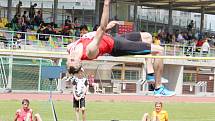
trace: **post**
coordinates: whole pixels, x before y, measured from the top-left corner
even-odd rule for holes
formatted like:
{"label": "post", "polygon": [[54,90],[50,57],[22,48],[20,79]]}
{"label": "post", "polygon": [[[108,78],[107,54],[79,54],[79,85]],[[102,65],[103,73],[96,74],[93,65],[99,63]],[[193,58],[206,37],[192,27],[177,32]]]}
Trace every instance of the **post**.
{"label": "post", "polygon": [[50,22],[53,22],[54,20],[54,7],[52,3],[52,10],[51,8],[52,12]]}
{"label": "post", "polygon": [[133,14],[134,12],[134,19],[133,17],[134,25],[134,30],[137,31],[137,0],[135,0],[134,9]]}
{"label": "post", "polygon": [[43,19],[43,2],[42,0],[41,7],[41,15]]}
{"label": "post", "polygon": [[[154,28],[154,32],[157,32],[157,22],[156,24],[157,20],[157,17],[156,19],[157,13],[155,16],[155,21]],[[157,11],[157,10],[156,9],[156,11]]]}
{"label": "post", "polygon": [[12,69],[13,65],[13,56],[9,56],[9,70],[8,81],[7,88],[10,89],[12,88],[12,77],[13,67]]}
{"label": "post", "polygon": [[100,20],[99,15],[100,11],[99,13],[100,7],[100,0],[96,0],[95,11],[95,16],[96,18],[94,24],[99,24],[99,18]]}
{"label": "post", "polygon": [[62,26],[64,23],[64,6],[62,6]]}
{"label": "post", "polygon": [[149,25],[148,14],[147,17],[146,29],[147,33],[149,30]]}
{"label": "post", "polygon": [[82,25],[85,24],[84,18],[85,14],[84,7],[82,10]]}
{"label": "post", "polygon": [[38,86],[38,91],[40,91],[41,87],[41,74],[42,70],[41,72],[42,66],[42,59],[40,58],[39,73]]}
{"label": "post", "polygon": [[173,33],[173,29],[172,24],[173,24],[172,17],[173,6],[173,2],[174,1],[170,0],[169,5],[169,17],[168,22],[169,28],[168,29],[169,33],[173,34],[171,33]]}
{"label": "post", "polygon": [[58,4],[58,0],[54,0],[54,6],[53,13],[54,11],[53,16],[53,22],[56,23],[57,21],[57,14]]}
{"label": "post", "polygon": [[73,5],[72,12],[72,21],[74,24],[75,20],[74,22],[75,16],[75,10]]}
{"label": "post", "polygon": [[3,7],[4,11],[4,19],[6,16],[6,9],[4,8]]}
{"label": "post", "polygon": [[200,33],[203,33],[204,27],[204,21],[205,7],[203,6],[201,6],[201,18],[200,29]]}
{"label": "post", "polygon": [[12,19],[11,15],[12,17],[12,0],[8,0],[7,13],[7,17],[8,21],[11,21]]}

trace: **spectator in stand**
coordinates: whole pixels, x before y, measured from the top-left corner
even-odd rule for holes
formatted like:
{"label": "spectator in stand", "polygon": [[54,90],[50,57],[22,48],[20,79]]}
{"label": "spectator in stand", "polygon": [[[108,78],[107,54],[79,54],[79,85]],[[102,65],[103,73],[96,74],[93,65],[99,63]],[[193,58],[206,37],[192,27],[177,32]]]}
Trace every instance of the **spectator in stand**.
{"label": "spectator in stand", "polygon": [[19,2],[16,6],[16,14],[21,16],[21,10],[22,2],[20,0]]}
{"label": "spectator in stand", "polygon": [[47,28],[46,27],[44,21],[41,21],[41,23],[38,30],[37,29],[37,33],[43,33],[43,30]]}
{"label": "spectator in stand", "polygon": [[185,39],[183,37],[183,33],[182,31],[179,35],[178,33],[177,42],[182,43],[183,43]]}
{"label": "spectator in stand", "polygon": [[166,35],[166,39],[165,43],[172,43],[172,34],[168,33]]}
{"label": "spectator in stand", "polygon": [[35,12],[35,8],[37,5],[35,2],[34,4],[30,6],[29,12],[29,16],[31,25],[35,24],[34,23]]}
{"label": "spectator in stand", "polygon": [[67,19],[65,21],[65,26],[71,26],[71,21],[70,16],[67,16]]}
{"label": "spectator in stand", "polygon": [[0,28],[4,28],[5,27],[3,22],[1,18],[0,20]]}
{"label": "spectator in stand", "polygon": [[24,11],[23,16],[22,14],[22,19],[23,23],[29,24],[28,23],[27,11]]}
{"label": "spectator in stand", "polygon": [[80,37],[81,37],[85,34],[89,32],[88,29],[87,25],[81,25],[80,28]]}
{"label": "spectator in stand", "polygon": [[80,37],[80,27],[75,27],[74,30],[74,34],[76,37]]}
{"label": "spectator in stand", "polygon": [[21,108],[16,111],[16,115],[14,121],[42,121],[42,120],[39,114],[38,113],[36,114],[35,115],[33,120],[33,111],[30,107],[29,109],[29,105],[30,103],[28,99],[23,99],[22,102],[22,108]]}
{"label": "spectator in stand", "polygon": [[162,109],[163,105],[162,102],[156,102],[155,105],[155,109],[152,113],[151,118],[148,113],[145,113],[142,119],[142,121],[168,121],[168,115],[167,111],[163,110]]}
{"label": "spectator in stand", "polygon": [[71,30],[70,32],[71,27],[69,26],[63,26],[61,33],[61,34],[66,36],[70,36],[70,34]]}
{"label": "spectator in stand", "polygon": [[22,26],[22,17],[21,19],[20,15],[15,15],[11,22],[12,24],[12,29],[15,31],[20,31]]}
{"label": "spectator in stand", "polygon": [[89,83],[89,86],[93,87],[94,91],[94,95],[95,94],[100,91],[99,86],[99,84],[97,83],[95,83],[95,79],[93,74],[91,75],[90,75],[88,79]]}
{"label": "spectator in stand", "polygon": [[[43,34],[43,33],[46,28],[44,21],[42,21],[40,25],[38,31],[37,29],[37,33],[39,33]],[[44,35],[39,35],[39,40],[45,41],[46,40],[46,36]]]}
{"label": "spectator in stand", "polygon": [[93,31],[97,31],[97,30],[99,27],[99,25],[97,24],[93,27]]}
{"label": "spectator in stand", "polygon": [[185,32],[184,31],[183,36],[184,40],[189,40],[188,34]]}
{"label": "spectator in stand", "polygon": [[158,36],[154,36],[156,37],[153,37],[153,43],[156,45],[160,45],[161,43]]}
{"label": "spectator in stand", "polygon": [[53,26],[50,24],[49,23],[43,31],[44,34],[56,34],[56,32],[54,30]]}
{"label": "spectator in stand", "polygon": [[42,15],[41,11],[38,11],[36,17],[35,15],[34,21],[36,26],[39,27],[42,21],[43,21],[42,16]]}
{"label": "spectator in stand", "polygon": [[210,49],[210,46],[208,42],[208,38],[206,38],[203,40],[203,44],[201,48],[202,55],[205,56],[209,53]]}
{"label": "spectator in stand", "polygon": [[[204,42],[203,40],[198,40],[196,44],[197,49],[198,48],[201,48]],[[200,52],[200,51],[199,50],[199,52]]]}
{"label": "spectator in stand", "polygon": [[74,20],[74,24],[75,28],[78,27],[80,27],[80,25],[79,21],[77,17],[75,17]]}
{"label": "spectator in stand", "polygon": [[192,31],[192,30],[194,26],[194,21],[192,19],[191,21],[187,27],[188,31]]}

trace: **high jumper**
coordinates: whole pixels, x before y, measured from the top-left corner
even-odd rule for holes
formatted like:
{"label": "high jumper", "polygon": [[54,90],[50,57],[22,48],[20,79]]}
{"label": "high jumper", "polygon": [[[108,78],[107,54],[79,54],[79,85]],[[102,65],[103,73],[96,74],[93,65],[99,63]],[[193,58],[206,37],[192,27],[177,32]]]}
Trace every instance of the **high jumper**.
{"label": "high jumper", "polygon": [[[69,44],[67,48],[68,54],[67,61],[68,71],[71,75],[72,74],[79,72],[81,68],[81,61],[84,60],[91,60],[95,59],[99,56],[103,55],[107,53],[113,56],[136,55],[150,55],[148,54],[157,55],[163,55],[164,48],[160,46],[152,44],[152,38],[150,34],[146,32],[136,32],[128,33],[119,37],[114,38],[110,35],[106,33],[107,29],[109,29],[116,25],[118,23],[115,21],[113,21],[108,24],[109,18],[109,11],[110,1],[112,0],[104,0],[104,4],[102,16],[100,24],[100,26],[95,33],[95,35],[91,36],[85,36],[74,42]],[[170,91],[164,87],[161,83],[161,79],[163,71],[163,59],[159,58],[155,58],[152,66],[152,61],[151,57],[146,59],[147,65],[147,77],[153,77],[146,80],[150,80],[150,83],[155,83],[154,95],[157,96],[171,96],[175,95],[175,91]]]}

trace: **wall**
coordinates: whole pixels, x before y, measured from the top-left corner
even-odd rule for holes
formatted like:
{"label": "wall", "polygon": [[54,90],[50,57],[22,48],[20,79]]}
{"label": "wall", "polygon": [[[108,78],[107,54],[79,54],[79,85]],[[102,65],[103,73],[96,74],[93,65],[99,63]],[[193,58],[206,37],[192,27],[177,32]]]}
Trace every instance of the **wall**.
{"label": "wall", "polygon": [[163,77],[169,80],[169,83],[165,85],[171,90],[175,90],[178,95],[182,94],[183,77],[183,72],[184,68],[183,66],[175,65],[165,65],[164,68]]}

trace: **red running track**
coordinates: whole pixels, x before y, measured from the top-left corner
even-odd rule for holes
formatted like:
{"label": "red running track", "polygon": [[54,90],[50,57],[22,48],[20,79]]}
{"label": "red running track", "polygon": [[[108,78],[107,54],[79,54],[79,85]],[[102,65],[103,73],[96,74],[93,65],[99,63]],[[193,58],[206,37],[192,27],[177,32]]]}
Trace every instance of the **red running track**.
{"label": "red running track", "polygon": [[[215,102],[215,97],[204,97],[186,96],[181,96],[165,97],[143,96],[145,95],[114,95],[96,94],[89,94],[91,95],[87,95],[86,97],[88,101],[102,101],[121,102],[152,102],[156,101],[173,102],[195,102],[208,103]],[[22,100],[23,98],[27,98],[31,100],[40,100],[38,101],[48,100],[49,98],[49,94],[47,93],[41,93],[43,94],[37,93],[1,93],[0,96],[0,100]],[[73,97],[72,94],[53,94],[52,98],[54,99],[52,100],[59,100],[72,101]]]}

